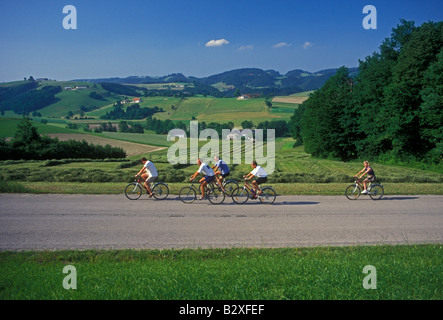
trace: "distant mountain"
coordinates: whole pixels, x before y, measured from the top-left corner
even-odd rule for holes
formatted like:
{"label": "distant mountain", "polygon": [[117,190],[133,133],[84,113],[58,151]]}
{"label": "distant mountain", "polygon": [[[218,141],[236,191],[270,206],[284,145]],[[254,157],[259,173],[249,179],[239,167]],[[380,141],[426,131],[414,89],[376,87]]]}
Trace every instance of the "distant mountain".
{"label": "distant mountain", "polygon": [[[191,76],[187,77],[180,73],[171,74],[166,76],[157,77],[143,76],[133,76],[122,78],[77,79],[73,81],[83,81],[95,83],[135,84],[174,83],[189,83],[206,92],[210,92],[219,96],[232,96],[233,92],[238,89],[243,93],[258,93],[264,95],[288,95],[294,93],[315,90],[323,86],[327,79],[336,73],[337,69],[327,69],[312,73],[310,72],[298,69],[292,70],[283,75],[274,70],[264,70],[257,68],[243,68],[224,72],[222,73],[201,78]],[[348,68],[352,77],[358,72],[358,68]]]}

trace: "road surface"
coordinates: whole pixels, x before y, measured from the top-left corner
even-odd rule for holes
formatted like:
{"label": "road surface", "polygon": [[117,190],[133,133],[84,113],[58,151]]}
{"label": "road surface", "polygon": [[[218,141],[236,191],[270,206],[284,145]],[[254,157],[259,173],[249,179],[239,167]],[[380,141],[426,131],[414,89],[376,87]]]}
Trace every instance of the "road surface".
{"label": "road surface", "polygon": [[25,250],[96,249],[148,248],[155,249],[257,247],[295,247],[394,244],[443,243],[443,196],[387,196],[375,202],[365,195],[354,201],[347,200],[344,196],[280,196],[273,205],[262,205],[256,199],[243,205],[234,204],[230,198],[221,205],[211,205],[207,200],[197,201],[192,204],[184,204],[173,194],[163,201],[147,199],[146,195],[135,201],[127,200],[124,195],[70,195],[0,194],[0,250]]}

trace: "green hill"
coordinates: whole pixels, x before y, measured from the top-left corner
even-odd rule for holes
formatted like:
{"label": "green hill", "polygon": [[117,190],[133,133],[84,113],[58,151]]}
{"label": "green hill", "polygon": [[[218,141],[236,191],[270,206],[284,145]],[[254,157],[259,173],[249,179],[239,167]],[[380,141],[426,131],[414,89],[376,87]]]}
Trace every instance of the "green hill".
{"label": "green hill", "polygon": [[[156,115],[159,119],[216,121],[221,122],[234,120],[238,124],[244,120],[263,121],[269,118],[288,120],[293,113],[294,104],[277,104],[268,110],[264,102],[266,97],[275,96],[287,96],[321,87],[326,79],[335,73],[335,69],[312,73],[300,70],[294,70],[284,75],[272,70],[265,71],[257,68],[246,68],[229,71],[204,78],[186,77],[181,74],[174,74],[162,77],[137,77],[60,81],[45,80],[37,81],[32,78],[26,80],[0,84],[0,107],[1,115],[10,117],[17,113],[48,118],[65,118],[69,116],[71,120],[82,118],[98,118],[113,110],[115,102],[143,98],[140,107],[159,107],[165,111]],[[239,94],[255,96],[249,101],[237,101],[234,96]],[[129,106],[124,103],[123,108]]]}

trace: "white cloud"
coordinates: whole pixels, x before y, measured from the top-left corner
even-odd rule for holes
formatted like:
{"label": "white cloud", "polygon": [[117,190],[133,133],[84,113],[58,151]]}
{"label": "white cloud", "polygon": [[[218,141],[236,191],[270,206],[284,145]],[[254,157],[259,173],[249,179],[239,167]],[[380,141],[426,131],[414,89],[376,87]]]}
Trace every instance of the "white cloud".
{"label": "white cloud", "polygon": [[285,42],[281,42],[272,46],[274,47],[272,48],[278,48],[287,47],[291,45]]}
{"label": "white cloud", "polygon": [[307,49],[313,46],[314,45],[310,42],[305,42],[303,46],[304,49]]}
{"label": "white cloud", "polygon": [[245,46],[240,46],[238,50],[242,51],[247,50],[253,50],[254,48],[254,46],[252,45],[243,45]]}
{"label": "white cloud", "polygon": [[206,43],[205,46],[208,47],[217,47],[229,44],[229,43],[230,42],[225,39],[221,39],[217,40],[212,40]]}

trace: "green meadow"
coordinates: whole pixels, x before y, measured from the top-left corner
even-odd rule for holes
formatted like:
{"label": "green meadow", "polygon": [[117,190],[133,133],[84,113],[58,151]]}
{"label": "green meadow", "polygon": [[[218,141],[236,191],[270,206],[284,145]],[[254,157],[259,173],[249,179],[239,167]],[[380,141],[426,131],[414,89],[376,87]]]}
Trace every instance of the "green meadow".
{"label": "green meadow", "polygon": [[[306,248],[258,249],[251,248],[179,250],[116,250],[52,251],[0,252],[0,300],[441,300],[443,296],[443,261],[442,246],[437,244],[403,246],[366,246]],[[63,273],[65,266],[75,267],[75,284],[72,271]],[[75,289],[65,289],[66,284],[75,285]],[[371,271],[365,271],[365,266],[371,266]]]}
{"label": "green meadow", "polygon": [[[442,266],[442,246],[438,244],[399,246],[356,246],[344,247],[262,249],[248,248],[180,250],[109,250],[0,252],[0,300],[252,300],[439,300],[443,299]],[[160,172],[160,180],[167,182],[173,197],[187,183],[189,176],[197,170],[197,164],[171,165],[167,157],[167,149],[132,156],[127,159],[108,159],[97,161],[86,159],[73,159],[37,161],[11,160],[0,162],[0,193],[121,194],[124,200],[124,188],[142,166],[137,160],[144,155],[154,162]],[[273,186],[279,195],[331,195],[344,196],[345,187],[353,182],[353,176],[364,167],[361,160],[348,162],[315,158],[304,152],[303,146],[295,147],[293,138],[277,138],[275,146],[275,172],[270,176],[267,184]],[[240,101],[233,99],[216,99],[208,97],[174,98],[144,98],[140,106],[160,106],[166,111],[155,115],[162,119],[225,122],[233,121],[238,127],[245,118],[256,123],[274,118],[288,120],[297,104],[276,102],[269,111],[262,98]],[[418,164],[386,164],[372,163],[378,179],[384,186],[386,196],[397,195],[443,194],[443,170],[441,165],[432,167]],[[168,147],[173,143],[166,141],[166,136],[147,131],[143,134],[102,132],[93,136],[154,146]],[[44,125],[37,117],[34,124],[42,134],[57,133],[85,134],[82,129],[72,130],[65,128],[67,121],[62,119],[68,113],[62,104],[49,106],[60,118],[43,117],[50,122]],[[0,138],[12,137],[20,120],[8,113],[0,119]],[[76,266],[77,274],[77,290],[66,290],[63,286],[64,275],[63,268],[68,265]],[[377,268],[376,289],[365,289],[363,284],[366,276],[363,270],[368,264]],[[231,178],[241,181],[241,176],[251,170],[250,164],[244,163],[231,166]],[[103,101],[103,106],[84,115],[98,117],[113,109],[112,103]],[[82,93],[68,92],[77,103],[93,103]],[[232,160],[234,152],[245,151],[247,146],[243,143],[238,147],[232,146],[229,156]],[[99,118],[74,123],[100,123]],[[205,142],[199,142],[199,147],[205,146]]]}
{"label": "green meadow", "polygon": [[[38,121],[34,121],[33,124],[38,130],[38,132],[42,134],[61,133],[83,133],[80,131],[67,129],[65,123],[51,123],[45,124]],[[17,118],[0,118],[0,139],[3,138],[13,137],[16,131],[17,127],[21,120]]]}
{"label": "green meadow", "polygon": [[[199,121],[224,123],[233,122],[236,126],[240,126],[241,122],[246,119],[251,121],[256,124],[263,121],[277,119],[289,120],[298,104],[286,103],[273,103],[273,107],[269,109],[265,104],[264,99],[237,100],[236,98],[191,97],[185,98],[163,97],[143,97],[139,107],[157,107],[162,108],[164,112],[157,113],[154,117],[163,120],[169,119],[175,121],[189,121],[194,119]],[[113,104],[109,104],[97,109],[84,114],[88,117],[95,117],[100,122],[100,116],[104,115],[114,108]],[[123,108],[130,106],[130,104],[125,104]]]}

